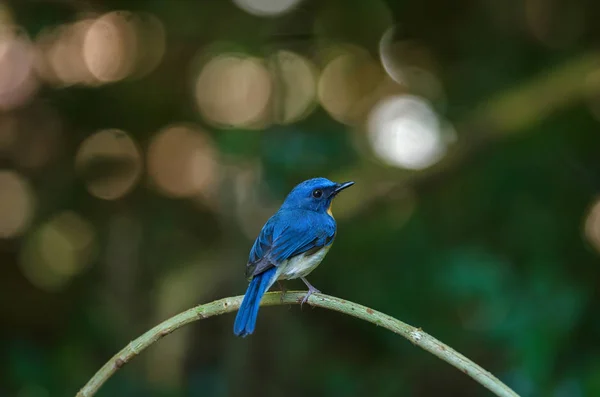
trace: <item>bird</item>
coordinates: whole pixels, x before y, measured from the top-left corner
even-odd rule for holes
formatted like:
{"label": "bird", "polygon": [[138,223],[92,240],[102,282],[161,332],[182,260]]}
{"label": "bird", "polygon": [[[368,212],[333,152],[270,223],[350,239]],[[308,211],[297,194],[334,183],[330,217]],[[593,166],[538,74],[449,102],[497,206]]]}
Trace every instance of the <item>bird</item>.
{"label": "bird", "polygon": [[331,247],[336,235],[337,226],[331,210],[333,200],[341,191],[353,185],[352,181],[336,183],[322,177],[305,180],[293,188],[279,209],[265,224],[251,248],[246,268],[246,274],[249,284],[234,322],[234,335],[245,337],[254,332],[261,299],[275,281],[301,278],[309,290],[300,304],[304,304],[312,294],[320,292],[305,279],[321,262]]}

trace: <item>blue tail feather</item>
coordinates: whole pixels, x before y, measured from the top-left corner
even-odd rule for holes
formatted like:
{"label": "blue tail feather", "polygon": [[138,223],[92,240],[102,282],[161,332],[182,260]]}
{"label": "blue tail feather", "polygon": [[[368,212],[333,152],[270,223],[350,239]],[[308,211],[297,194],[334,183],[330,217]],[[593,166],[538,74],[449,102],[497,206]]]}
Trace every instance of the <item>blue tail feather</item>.
{"label": "blue tail feather", "polygon": [[254,331],[261,299],[265,293],[275,281],[273,278],[277,268],[272,268],[256,276],[251,280],[236,317],[234,325],[234,335],[245,337]]}

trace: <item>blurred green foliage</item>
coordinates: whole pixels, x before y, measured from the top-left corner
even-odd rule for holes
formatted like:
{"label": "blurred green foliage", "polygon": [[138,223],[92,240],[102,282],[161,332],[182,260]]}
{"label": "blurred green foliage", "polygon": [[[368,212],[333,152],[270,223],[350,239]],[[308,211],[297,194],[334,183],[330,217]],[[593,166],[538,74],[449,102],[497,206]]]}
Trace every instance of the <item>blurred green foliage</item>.
{"label": "blurred green foliage", "polygon": [[[6,160],[3,167],[17,170],[30,178],[39,204],[31,230],[62,210],[76,210],[94,225],[100,251],[88,269],[59,291],[42,291],[27,280],[18,266],[23,239],[0,240],[0,396],[36,397],[73,395],[109,357],[150,326],[194,304],[245,291],[244,264],[253,238],[241,228],[236,212],[235,177],[226,173],[216,195],[218,205],[161,196],[143,182],[121,200],[103,201],[89,195],[82,180],[109,174],[124,164],[99,161],[88,168],[83,179],[72,170],[76,149],[84,138],[100,128],[118,128],[127,131],[145,149],[154,132],[173,122],[192,122],[206,126],[227,166],[234,170],[261,170],[251,184],[266,209],[258,215],[263,222],[295,183],[312,176],[362,178],[348,195],[361,194],[352,211],[340,213],[335,247],[309,280],[323,292],[367,305],[426,330],[498,376],[522,396],[600,396],[600,322],[596,311],[600,303],[600,264],[597,251],[587,241],[582,227],[600,186],[598,95],[580,96],[524,130],[497,134],[497,125],[469,124],[474,110],[492,98],[590,53],[597,41],[599,5],[591,1],[551,2],[546,22],[550,43],[537,40],[528,29],[525,12],[539,2],[399,1],[376,2],[306,1],[291,13],[274,19],[249,16],[226,1],[8,1],[16,21],[34,36],[44,27],[72,21],[87,7],[103,12],[118,9],[150,11],[164,22],[168,40],[165,58],[157,69],[143,79],[87,88],[44,88],[37,96],[56,107],[65,127],[63,156],[35,173]],[[392,20],[400,25],[403,36],[423,43],[435,55],[446,98],[435,105],[456,126],[457,144],[469,149],[458,164],[440,164],[438,173],[409,173],[383,166],[367,156],[368,145],[359,132],[334,121],[320,108],[298,123],[259,130],[210,128],[197,113],[189,86],[190,68],[197,50],[217,39],[227,39],[258,55],[270,47],[309,47],[319,40],[343,40],[362,45],[377,57],[377,40]],[[197,323],[170,336],[123,368],[101,390],[97,396],[217,396],[266,395],[389,396],[488,395],[487,391],[453,368],[386,331],[334,313],[317,310],[281,307],[262,310],[255,335],[243,340],[233,337],[231,315]],[[340,23],[330,26],[314,17],[323,6]],[[115,238],[122,253],[111,252]]]}

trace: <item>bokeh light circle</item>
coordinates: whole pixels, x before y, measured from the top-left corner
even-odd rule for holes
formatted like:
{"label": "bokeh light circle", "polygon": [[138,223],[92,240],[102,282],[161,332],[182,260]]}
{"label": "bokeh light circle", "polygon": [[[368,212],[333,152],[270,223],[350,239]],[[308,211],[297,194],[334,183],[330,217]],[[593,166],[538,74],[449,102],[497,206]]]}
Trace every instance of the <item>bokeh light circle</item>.
{"label": "bokeh light circle", "polygon": [[165,128],[152,139],[148,151],[148,173],[157,189],[167,196],[176,197],[188,197],[207,192],[213,187],[218,170],[217,153],[210,139],[200,128],[189,125],[174,125]]}
{"label": "bokeh light circle", "polygon": [[597,200],[592,206],[589,211],[586,217],[584,227],[584,233],[587,240],[594,248],[598,252],[600,253],[600,200]]}
{"label": "bokeh light circle", "polygon": [[322,106],[335,120],[347,124],[354,124],[362,118],[370,106],[370,97],[382,81],[383,75],[381,68],[363,48],[349,46],[332,50],[335,54],[322,70],[318,85],[318,97]]}
{"label": "bokeh light circle", "polygon": [[391,26],[380,39],[379,46],[379,53],[381,64],[386,73],[393,81],[406,87],[415,95],[425,97],[431,100],[438,100],[443,99],[444,95],[442,83],[435,73],[436,67],[436,63],[433,55],[428,48],[414,40],[394,40],[397,28]]}
{"label": "bokeh light circle", "polygon": [[136,144],[130,136],[118,129],[109,129],[97,132],[86,139],[79,147],[75,161],[76,168],[85,181],[88,191],[96,197],[107,200],[114,200],[120,198],[133,189],[141,174],[142,168],[142,160],[140,152]]}
{"label": "bokeh light circle", "polygon": [[295,8],[302,0],[233,0],[233,3],[250,14],[258,16],[271,17],[283,14],[289,12]]}
{"label": "bokeh light circle", "polygon": [[52,53],[56,44],[57,44],[61,31],[55,27],[45,27],[37,34],[35,41],[36,50],[34,67],[37,74],[41,79],[48,83],[55,85],[61,85],[62,83],[54,69],[54,65],[52,63]]}
{"label": "bokeh light circle", "polygon": [[40,55],[43,59],[38,62],[41,74],[47,81],[56,85],[67,86],[78,84],[97,85],[98,81],[88,68],[83,56],[84,44],[84,40],[89,30],[96,21],[92,19],[83,19],[72,24],[66,25],[62,25],[54,29],[48,29],[41,32],[37,39]]}
{"label": "bokeh light circle", "polygon": [[156,16],[145,12],[133,13],[125,11],[115,11],[96,17],[90,17],[71,23],[43,29],[38,35],[36,41],[37,48],[35,65],[38,75],[51,84],[62,86],[81,84],[92,86],[118,81],[127,78],[139,78],[145,76],[158,66],[164,55],[166,44],[166,35],[164,25]]}
{"label": "bokeh light circle", "polygon": [[133,14],[125,11],[114,11],[97,18],[89,27],[85,35],[83,43],[83,58],[88,70],[97,80],[105,82],[112,82],[120,80],[131,74],[134,69],[138,51],[138,39]]}
{"label": "bokeh light circle", "polygon": [[0,192],[2,192],[2,197],[0,201],[0,238],[11,238],[21,235],[29,226],[33,217],[35,202],[34,194],[32,189],[27,181],[22,176],[15,172],[6,170],[0,170]]}
{"label": "bokeh light circle", "polygon": [[0,111],[6,111],[21,106],[31,99],[37,90],[39,85],[34,69],[35,53],[34,47],[27,36],[21,29],[14,27],[0,25]]}
{"label": "bokeh light circle", "polygon": [[206,63],[198,76],[195,86],[195,95],[200,112],[207,121],[219,126],[250,127],[261,120],[269,110],[269,103],[272,91],[271,77],[263,61],[257,58],[234,54],[224,54],[213,58]]}
{"label": "bokeh light circle", "polygon": [[288,51],[283,50],[276,53],[272,58],[272,70],[275,75],[274,104],[277,121],[283,124],[289,124],[299,120],[307,116],[315,108],[316,102],[318,71],[315,65],[308,59],[298,54]]}
{"label": "bokeh light circle", "polygon": [[166,49],[166,31],[162,21],[152,14],[145,12],[135,14],[134,24],[138,44],[136,48],[137,56],[135,60],[135,69],[132,77],[139,78],[143,77],[153,71],[161,62]]}
{"label": "bokeh light circle", "polygon": [[436,113],[426,101],[418,97],[407,95],[400,95],[383,99],[374,108],[369,116],[367,126],[372,147],[377,156],[390,165],[415,170],[424,169],[434,164],[442,158],[446,151],[446,144],[443,138],[439,119]]}
{"label": "bokeh light circle", "polygon": [[96,253],[96,235],[93,225],[72,211],[67,211],[57,215],[41,226],[29,236],[22,249],[20,260],[21,269],[26,278],[34,285],[39,288],[51,292],[59,290],[67,284],[69,280],[87,268]]}

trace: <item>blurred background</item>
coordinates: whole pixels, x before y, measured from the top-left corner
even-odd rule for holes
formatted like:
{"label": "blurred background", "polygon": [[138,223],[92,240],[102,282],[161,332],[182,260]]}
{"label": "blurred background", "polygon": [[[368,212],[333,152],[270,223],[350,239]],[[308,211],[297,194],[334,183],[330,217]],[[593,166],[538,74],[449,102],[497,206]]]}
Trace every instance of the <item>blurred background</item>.
{"label": "blurred background", "polygon": [[[246,256],[261,227],[297,182],[320,175],[336,181],[354,180],[357,184],[337,199],[333,209],[339,226],[336,244],[310,281],[325,293],[358,302],[423,328],[498,376],[523,396],[600,396],[600,200],[600,3],[588,0],[445,1],[337,0],[131,0],[0,0],[0,396],[32,397],[73,396],[105,361],[134,338],[161,321],[196,304],[244,293]],[[486,396],[491,394],[459,371],[390,332],[336,313],[296,306],[262,309],[255,335],[243,340],[232,336],[233,314],[189,325],[157,343],[110,379],[97,396],[459,396]],[[304,289],[302,282],[291,281],[287,288]]]}

